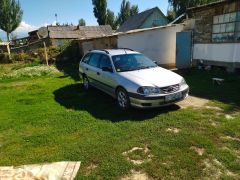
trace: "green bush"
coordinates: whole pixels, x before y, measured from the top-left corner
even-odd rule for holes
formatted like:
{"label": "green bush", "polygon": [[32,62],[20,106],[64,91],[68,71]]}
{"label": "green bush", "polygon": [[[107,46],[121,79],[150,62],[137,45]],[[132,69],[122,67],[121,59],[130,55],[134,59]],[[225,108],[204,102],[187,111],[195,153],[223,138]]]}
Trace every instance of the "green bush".
{"label": "green bush", "polygon": [[11,63],[12,61],[9,57],[8,53],[0,53],[0,63],[4,64],[5,63]]}
{"label": "green bush", "polygon": [[29,61],[29,57],[30,58],[28,54],[26,53],[20,52],[22,53],[13,54],[12,57],[13,61],[16,62],[25,62]]}

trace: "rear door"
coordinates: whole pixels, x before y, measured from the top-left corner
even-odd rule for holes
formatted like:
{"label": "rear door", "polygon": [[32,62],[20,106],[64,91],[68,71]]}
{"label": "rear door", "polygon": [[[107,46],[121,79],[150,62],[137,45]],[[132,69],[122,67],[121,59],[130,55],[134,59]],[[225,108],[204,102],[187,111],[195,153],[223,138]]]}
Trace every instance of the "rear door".
{"label": "rear door", "polygon": [[89,60],[87,65],[85,67],[85,73],[86,73],[89,80],[91,84],[97,87],[99,86],[99,75],[98,75],[100,70],[99,67],[100,59],[102,55],[103,54],[97,53],[92,53],[92,54]]}

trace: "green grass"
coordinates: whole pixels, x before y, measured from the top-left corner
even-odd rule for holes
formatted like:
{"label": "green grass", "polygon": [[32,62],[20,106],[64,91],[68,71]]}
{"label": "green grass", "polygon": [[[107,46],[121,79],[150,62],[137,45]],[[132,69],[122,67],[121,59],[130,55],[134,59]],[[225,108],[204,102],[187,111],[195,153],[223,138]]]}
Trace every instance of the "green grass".
{"label": "green grass", "polygon": [[[114,99],[97,90],[93,89],[86,93],[83,89],[81,82],[77,81],[76,75],[73,70],[70,75],[61,73],[50,76],[45,76],[32,78],[12,79],[0,82],[0,165],[4,166],[63,161],[81,161],[82,163],[77,179],[116,179],[128,174],[133,169],[143,171],[153,178],[180,179],[213,178],[214,170],[206,170],[203,162],[208,159],[212,162],[215,158],[221,163],[223,167],[216,167],[222,171],[221,178],[240,178],[240,142],[236,140],[227,140],[220,137],[227,136],[240,139],[240,79],[239,75],[227,74],[220,72],[207,72],[192,70],[183,74],[191,89],[191,94],[199,97],[211,99],[210,105],[220,107],[224,110],[222,114],[213,109],[195,109],[191,108],[181,109],[175,105],[169,107],[147,110],[130,109],[127,113],[119,110]],[[150,148],[151,160],[139,165],[135,165],[128,161],[122,153],[136,147],[146,147]],[[226,80],[222,86],[216,86],[212,84],[211,77],[222,77]],[[202,157],[189,148],[193,146],[206,149]],[[135,160],[147,156],[141,152],[137,151],[129,155]],[[166,129],[171,127],[181,129],[178,134],[167,132]],[[225,118],[226,113],[235,116],[234,120]],[[237,176],[228,176],[226,170],[230,171]],[[0,65],[0,71],[6,70],[5,65]],[[91,170],[88,168],[92,163],[96,167]],[[212,122],[216,122],[216,126],[211,126]]]}

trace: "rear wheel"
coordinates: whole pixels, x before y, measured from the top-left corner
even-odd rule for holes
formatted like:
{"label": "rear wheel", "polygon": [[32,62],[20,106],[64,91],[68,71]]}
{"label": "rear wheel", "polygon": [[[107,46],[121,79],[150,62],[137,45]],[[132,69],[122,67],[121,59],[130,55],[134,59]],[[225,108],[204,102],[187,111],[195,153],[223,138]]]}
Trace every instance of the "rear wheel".
{"label": "rear wheel", "polygon": [[89,90],[90,86],[89,80],[88,79],[86,75],[84,75],[83,78],[83,85],[85,90]]}
{"label": "rear wheel", "polygon": [[129,109],[130,105],[130,102],[129,97],[126,91],[127,90],[122,89],[124,88],[119,88],[117,91],[116,96],[117,94],[117,101],[120,108],[124,110]]}

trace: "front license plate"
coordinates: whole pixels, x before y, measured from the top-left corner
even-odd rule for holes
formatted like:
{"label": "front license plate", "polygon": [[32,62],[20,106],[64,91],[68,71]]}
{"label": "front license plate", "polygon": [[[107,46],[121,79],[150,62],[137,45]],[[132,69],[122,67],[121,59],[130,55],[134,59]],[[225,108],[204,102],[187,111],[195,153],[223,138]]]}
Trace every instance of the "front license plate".
{"label": "front license plate", "polygon": [[182,93],[180,92],[178,93],[172,94],[165,97],[165,101],[168,102],[170,102],[178,100],[182,98]]}

